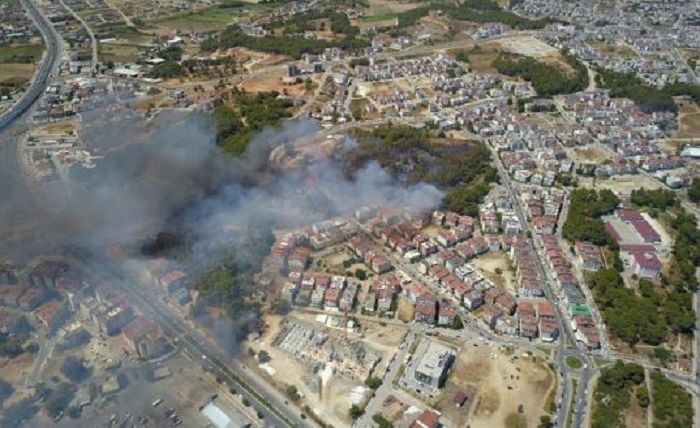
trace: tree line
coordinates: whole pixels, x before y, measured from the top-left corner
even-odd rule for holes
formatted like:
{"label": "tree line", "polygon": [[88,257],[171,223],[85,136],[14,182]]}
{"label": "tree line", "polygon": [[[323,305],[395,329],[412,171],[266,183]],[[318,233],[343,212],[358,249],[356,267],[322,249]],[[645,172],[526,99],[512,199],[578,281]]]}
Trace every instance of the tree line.
{"label": "tree line", "polygon": [[321,54],[326,48],[338,47],[346,50],[353,51],[369,46],[369,42],[365,39],[348,36],[340,40],[329,41],[327,40],[309,39],[301,37],[279,36],[268,35],[263,37],[255,37],[246,35],[239,26],[234,25],[226,28],[218,37],[209,39],[202,43],[201,49],[206,52],[237,47],[244,47],[252,50],[290,56],[298,58],[307,53],[314,54]]}
{"label": "tree line", "polygon": [[657,112],[677,112],[678,108],[673,98],[677,96],[687,96],[694,102],[700,104],[700,86],[686,83],[678,83],[667,85],[662,88],[653,87],[645,84],[635,73],[623,73],[600,68],[597,70],[596,81],[599,87],[609,90],[611,97],[618,97],[631,99],[644,111],[648,113]]}

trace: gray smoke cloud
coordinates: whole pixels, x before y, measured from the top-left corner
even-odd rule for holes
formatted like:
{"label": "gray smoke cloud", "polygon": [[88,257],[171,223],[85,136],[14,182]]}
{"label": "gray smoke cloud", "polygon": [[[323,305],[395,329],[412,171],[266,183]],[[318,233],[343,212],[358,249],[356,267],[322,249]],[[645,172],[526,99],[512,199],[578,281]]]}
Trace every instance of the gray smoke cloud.
{"label": "gray smoke cloud", "polygon": [[94,170],[74,170],[69,181],[54,185],[38,199],[32,209],[39,219],[30,233],[41,234],[39,249],[28,245],[37,239],[26,239],[27,247],[19,249],[32,253],[59,246],[79,246],[97,249],[116,244],[125,244],[166,229],[174,223],[201,236],[217,235],[232,225],[261,220],[280,226],[297,225],[349,213],[355,208],[366,205],[381,205],[394,208],[409,208],[419,211],[438,206],[444,194],[433,186],[423,183],[407,187],[399,185],[377,162],[371,162],[351,180],[346,177],[338,164],[325,156],[316,156],[302,167],[292,169],[268,167],[268,157],[275,148],[319,131],[317,125],[309,120],[287,121],[282,127],[263,131],[253,140],[244,156],[233,160],[215,144],[213,125],[200,115],[175,112],[161,115],[148,123],[142,119],[105,120],[105,114],[84,120],[88,126],[84,131],[84,139],[102,158]]}

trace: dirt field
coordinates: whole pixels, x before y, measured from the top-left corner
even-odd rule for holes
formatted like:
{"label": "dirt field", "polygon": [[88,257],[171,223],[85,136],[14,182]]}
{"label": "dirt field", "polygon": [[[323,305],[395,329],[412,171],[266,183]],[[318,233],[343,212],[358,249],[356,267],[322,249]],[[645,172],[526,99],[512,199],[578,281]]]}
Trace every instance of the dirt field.
{"label": "dirt field", "polygon": [[28,354],[24,354],[16,358],[12,359],[4,358],[0,359],[0,379],[3,379],[13,384],[17,384],[22,383],[31,370],[35,359],[35,356]]}
{"label": "dirt field", "polygon": [[645,176],[639,175],[624,175],[602,180],[597,178],[593,184],[593,179],[589,178],[579,177],[579,186],[586,188],[607,189],[629,195],[631,191],[639,188],[654,189],[661,187],[661,184]]}
{"label": "dirt field", "polygon": [[286,90],[289,95],[296,97],[303,96],[305,92],[304,84],[285,84],[281,77],[260,77],[246,80],[237,86],[249,92],[264,92],[275,91],[282,93]]}
{"label": "dirt field", "polygon": [[77,124],[73,121],[68,121],[51,125],[41,128],[36,131],[36,134],[47,135],[69,135],[75,132]]}
{"label": "dirt field", "polygon": [[569,152],[572,157],[574,157],[574,160],[583,163],[600,163],[609,158],[608,153],[601,149],[592,146],[576,150],[570,150]]}
{"label": "dirt field", "polygon": [[414,317],[415,308],[413,303],[407,298],[403,296],[400,296],[398,302],[397,319],[406,323],[412,321]]}
{"label": "dirt field", "polygon": [[491,43],[479,44],[477,47],[467,50],[469,59],[468,65],[470,70],[477,72],[495,72],[495,69],[491,65],[493,61],[501,51],[505,50],[500,43],[493,42]]}
{"label": "dirt field", "polygon": [[[463,349],[458,358],[449,383],[454,383],[465,388],[471,387],[476,389],[474,409],[470,425],[474,427],[501,427],[505,426],[536,427],[539,423],[540,415],[544,413],[544,408],[551,389],[554,385],[554,375],[544,361],[523,356],[522,351],[518,350],[511,356],[492,346],[481,344],[477,347],[468,346]],[[518,406],[522,402],[524,413],[518,413]],[[518,359],[511,359],[517,355]]]}
{"label": "dirt field", "polygon": [[696,138],[700,137],[700,108],[697,104],[689,102],[679,103],[679,128],[673,135],[674,138]]}
{"label": "dirt field", "polygon": [[[516,294],[516,282],[511,271],[508,270],[508,260],[506,254],[499,252],[490,252],[481,256],[480,256],[473,260],[474,265],[483,273],[485,277],[492,281],[497,285],[504,288],[513,295]],[[500,269],[502,272],[500,275],[496,273],[496,269]]]}
{"label": "dirt field", "polygon": [[642,408],[639,404],[633,391],[630,398],[630,405],[626,413],[625,422],[625,426],[632,427],[642,427],[647,426],[647,409]]}
{"label": "dirt field", "polygon": [[521,37],[516,37],[505,39],[499,43],[505,51],[536,58],[540,58],[558,54],[558,51],[553,47],[531,36],[525,36]]}
{"label": "dirt field", "polygon": [[99,57],[101,61],[128,62],[137,61],[140,57],[141,50],[138,47],[129,45],[112,43],[101,43],[99,49]]}
{"label": "dirt field", "polygon": [[405,3],[397,1],[377,0],[369,0],[370,6],[369,10],[365,15],[381,15],[394,14],[417,8],[423,6],[423,3],[418,2],[416,3]]}
{"label": "dirt field", "polygon": [[0,83],[10,80],[19,79],[29,81],[32,77],[36,68],[36,64],[20,64],[9,63],[5,64],[0,64]]}
{"label": "dirt field", "polygon": [[607,43],[603,42],[591,42],[590,46],[602,53],[611,57],[621,59],[627,59],[634,58],[638,56],[634,50],[628,46],[623,44],[608,45]]}

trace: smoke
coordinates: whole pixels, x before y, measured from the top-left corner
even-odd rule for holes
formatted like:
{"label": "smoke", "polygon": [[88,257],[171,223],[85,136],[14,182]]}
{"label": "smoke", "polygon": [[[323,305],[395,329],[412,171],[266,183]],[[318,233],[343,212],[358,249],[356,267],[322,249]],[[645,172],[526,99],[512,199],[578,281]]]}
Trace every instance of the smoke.
{"label": "smoke", "polygon": [[232,225],[265,221],[280,227],[297,225],[338,215],[345,215],[363,205],[380,205],[392,208],[409,208],[419,211],[437,206],[444,194],[433,186],[423,183],[407,187],[399,185],[377,162],[370,162],[350,180],[345,176],[337,163],[319,153],[312,153],[309,164],[293,169],[267,167],[269,154],[279,146],[313,134],[318,128],[312,121],[287,121],[281,128],[265,130],[253,140],[244,156],[234,160],[215,145],[211,124],[197,115],[165,114],[148,124],[130,119],[123,122],[107,122],[107,133],[96,124],[84,130],[85,139],[103,157],[94,169],[72,171],[69,180],[52,186],[37,208],[46,216],[46,234],[54,245],[77,246],[98,249],[117,244],[125,245],[137,239],[177,226],[200,236],[216,235]]}

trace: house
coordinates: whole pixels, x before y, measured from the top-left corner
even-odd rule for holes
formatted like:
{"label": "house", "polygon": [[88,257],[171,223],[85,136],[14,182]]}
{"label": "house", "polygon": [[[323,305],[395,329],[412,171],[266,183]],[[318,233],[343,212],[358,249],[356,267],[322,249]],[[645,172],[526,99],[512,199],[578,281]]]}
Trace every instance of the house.
{"label": "house", "polygon": [[578,258],[578,261],[583,269],[597,271],[602,267],[602,262],[601,251],[599,247],[589,242],[577,242],[575,246],[575,252]]}
{"label": "house", "polygon": [[56,300],[52,300],[38,308],[35,312],[35,315],[38,321],[46,326],[51,332],[55,332],[65,320],[69,314],[67,309],[63,302]]}
{"label": "house", "polygon": [[382,274],[390,271],[392,267],[390,262],[385,258],[381,256],[377,256],[372,259],[371,264],[372,269],[378,274]]}
{"label": "house", "polygon": [[20,302],[21,297],[26,289],[18,284],[12,285],[6,285],[0,288],[0,302],[3,306],[12,307],[18,307]]}
{"label": "house", "polygon": [[419,383],[423,384],[427,387],[435,390],[441,388],[445,382],[456,355],[453,349],[442,344],[432,341],[428,341],[426,348],[418,362],[415,371],[415,378]]}
{"label": "house", "polygon": [[19,307],[24,311],[31,311],[38,307],[41,304],[48,300],[48,295],[43,288],[31,287],[26,290],[19,300]]}
{"label": "house", "polygon": [[445,304],[441,304],[439,309],[438,316],[438,325],[447,326],[451,326],[454,324],[456,313],[456,309],[449,305]]}
{"label": "house", "polygon": [[504,315],[501,309],[494,306],[489,306],[486,310],[483,316],[484,321],[490,328],[494,329],[498,320]]}
{"label": "house", "polygon": [[431,325],[435,325],[436,313],[436,303],[432,296],[425,296],[418,299],[415,309],[415,313],[414,318],[416,322],[423,323]]}
{"label": "house", "polygon": [[517,305],[516,299],[507,293],[501,293],[495,300],[495,304],[503,310],[506,314],[510,315],[514,313]]}
{"label": "house", "polygon": [[641,277],[658,277],[661,273],[662,267],[663,267],[661,262],[655,254],[651,253],[642,253],[638,252],[632,254],[632,267],[635,274]]}
{"label": "house", "polygon": [[342,289],[338,288],[331,288],[326,292],[325,299],[325,309],[328,310],[334,309],[338,309],[340,300],[342,296]]}
{"label": "house", "polygon": [[464,392],[461,391],[457,392],[453,398],[453,402],[457,408],[461,408],[466,402],[468,399],[468,397]]}
{"label": "house", "polygon": [[438,428],[440,425],[440,414],[436,412],[431,409],[429,409],[422,412],[412,427],[413,428]]}
{"label": "house", "polygon": [[556,340],[558,338],[559,332],[557,323],[555,321],[540,319],[539,329],[540,333],[540,338],[542,341],[549,342]]}
{"label": "house", "polygon": [[480,290],[473,289],[467,292],[463,296],[463,302],[466,308],[470,310],[476,309],[484,304],[483,294]]}

